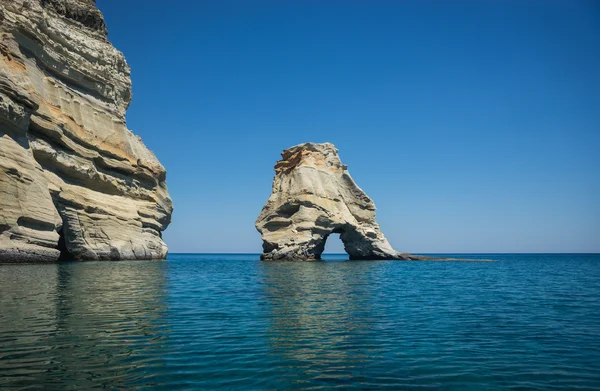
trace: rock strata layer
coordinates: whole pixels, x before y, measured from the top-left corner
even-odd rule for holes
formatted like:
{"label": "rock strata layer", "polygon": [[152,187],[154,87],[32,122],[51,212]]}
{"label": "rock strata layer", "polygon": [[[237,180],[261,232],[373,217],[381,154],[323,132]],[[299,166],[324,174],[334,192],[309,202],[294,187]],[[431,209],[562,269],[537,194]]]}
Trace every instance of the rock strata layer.
{"label": "rock strata layer", "polygon": [[170,222],[172,205],[166,186],[166,171],[153,154],[126,126],[125,113],[132,97],[130,70],[122,54],[109,43],[102,13],[96,8],[94,0],[0,0],[0,262],[37,261],[57,261],[61,256],[81,260],[159,259],[166,257],[167,248],[160,235]]}
{"label": "rock strata layer", "polygon": [[328,235],[338,232],[350,259],[361,260],[423,260],[431,258],[403,253],[394,250],[384,236],[376,222],[374,202],[355,183],[348,172],[347,167],[341,163],[337,150],[332,143],[317,144],[313,143],[306,143],[289,148],[282,152],[282,158],[275,166],[275,175],[271,194],[256,222],[256,228],[261,233],[263,241],[262,260],[291,260],[306,261],[319,260],[324,249]]}

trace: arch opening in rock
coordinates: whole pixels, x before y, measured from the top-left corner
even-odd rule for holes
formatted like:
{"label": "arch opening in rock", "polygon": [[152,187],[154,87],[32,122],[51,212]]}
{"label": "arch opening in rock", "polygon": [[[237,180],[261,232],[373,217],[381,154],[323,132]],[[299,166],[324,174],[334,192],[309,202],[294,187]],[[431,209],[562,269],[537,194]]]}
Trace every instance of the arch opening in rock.
{"label": "arch opening in rock", "polygon": [[325,236],[324,241],[324,251],[320,256],[322,260],[336,260],[349,259],[340,236],[341,232],[333,232],[330,234]]}
{"label": "arch opening in rock", "polygon": [[[273,182],[272,193],[256,222],[256,228],[261,233],[263,241],[263,253],[261,258],[265,260],[298,260],[305,261],[320,260],[325,248],[328,237],[333,234],[338,234],[350,259],[403,259],[403,255],[392,248],[381,232],[375,220],[375,204],[354,182],[347,171],[347,167],[341,163],[337,149],[330,143],[319,144],[305,143],[283,151],[282,158],[275,166],[276,175]],[[339,244],[335,252],[341,252]]]}
{"label": "arch opening in rock", "polygon": [[353,180],[347,170],[347,166],[341,163],[337,150],[332,143],[304,143],[282,151],[282,159],[276,163],[271,194],[256,221],[255,226],[261,234],[263,242],[263,252],[261,259],[266,260],[311,261],[320,260],[329,237],[333,234],[339,234],[344,250],[351,260],[423,260],[432,258],[399,252],[393,249],[381,231],[375,219],[375,204]]}

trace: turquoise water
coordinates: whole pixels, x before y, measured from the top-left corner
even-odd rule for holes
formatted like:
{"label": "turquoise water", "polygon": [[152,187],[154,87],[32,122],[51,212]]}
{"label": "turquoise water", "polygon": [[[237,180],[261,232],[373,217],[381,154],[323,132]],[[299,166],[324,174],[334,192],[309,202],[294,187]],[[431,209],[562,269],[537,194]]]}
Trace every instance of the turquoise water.
{"label": "turquoise water", "polygon": [[425,262],[340,262],[341,256],[330,256],[330,262],[306,263],[267,263],[258,261],[258,255],[172,255],[165,261],[65,263],[56,265],[0,265],[0,387],[11,389],[70,390],[104,389],[187,390],[368,390],[429,389],[468,390],[571,390],[600,389],[600,255],[481,255],[501,261],[493,263]]}

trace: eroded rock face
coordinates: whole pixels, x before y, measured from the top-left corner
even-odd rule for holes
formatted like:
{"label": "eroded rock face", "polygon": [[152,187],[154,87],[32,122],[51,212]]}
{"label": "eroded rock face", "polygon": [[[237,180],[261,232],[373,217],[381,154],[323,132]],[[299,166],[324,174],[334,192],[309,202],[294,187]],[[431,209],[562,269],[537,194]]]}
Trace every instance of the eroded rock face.
{"label": "eroded rock face", "polygon": [[160,259],[166,256],[167,248],[160,235],[170,222],[172,207],[166,185],[166,171],[153,154],[126,126],[125,113],[131,99],[130,70],[122,54],[108,42],[104,19],[92,0],[0,0],[0,261],[55,261],[62,254],[74,259]]}
{"label": "eroded rock face", "polygon": [[427,258],[395,251],[384,236],[375,220],[375,204],[356,184],[340,160],[337,149],[330,143],[319,144],[306,143],[289,148],[282,152],[282,158],[275,166],[276,172],[272,188],[272,193],[257,220],[256,227],[263,239],[263,260],[297,260],[304,261],[319,260],[324,249],[327,238],[331,233],[339,233],[345,249],[351,259],[400,259],[407,260]]}

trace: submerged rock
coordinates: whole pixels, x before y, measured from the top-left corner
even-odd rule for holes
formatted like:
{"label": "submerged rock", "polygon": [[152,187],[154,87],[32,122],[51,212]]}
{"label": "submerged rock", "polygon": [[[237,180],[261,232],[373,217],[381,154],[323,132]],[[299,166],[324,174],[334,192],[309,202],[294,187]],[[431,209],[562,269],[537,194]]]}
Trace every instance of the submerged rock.
{"label": "submerged rock", "polygon": [[272,193],[256,221],[256,228],[261,233],[263,241],[262,260],[295,260],[306,261],[319,260],[329,235],[338,232],[350,259],[367,260],[395,259],[400,260],[418,260],[431,258],[402,253],[394,250],[384,236],[375,220],[375,204],[355,183],[348,172],[347,167],[341,163],[337,150],[332,143],[317,144],[313,143],[306,143],[289,148],[282,152],[282,158],[275,166],[276,172],[272,188]]}
{"label": "submerged rock", "polygon": [[131,99],[130,69],[123,56],[109,43],[103,17],[93,0],[0,0],[0,262],[31,261],[55,261],[61,256],[77,259],[157,259],[166,257],[167,248],[160,235],[170,222],[172,205],[166,186],[166,171],[153,154],[126,126],[125,113]]}

